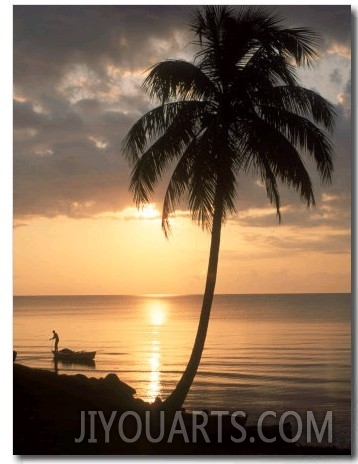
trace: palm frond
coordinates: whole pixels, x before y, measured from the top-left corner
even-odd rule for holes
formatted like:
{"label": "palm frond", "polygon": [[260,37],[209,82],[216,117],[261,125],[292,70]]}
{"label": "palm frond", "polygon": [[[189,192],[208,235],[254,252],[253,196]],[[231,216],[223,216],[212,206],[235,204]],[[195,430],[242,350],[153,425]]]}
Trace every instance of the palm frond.
{"label": "palm frond", "polygon": [[279,223],[281,223],[281,213],[280,209],[281,205],[280,199],[280,195],[277,182],[276,177],[273,171],[267,158],[265,157],[260,159],[261,163],[261,179],[265,184],[267,196],[271,204],[272,204],[276,207],[276,211]]}
{"label": "palm frond", "polygon": [[151,98],[156,98],[163,103],[170,101],[172,99],[178,99],[185,100],[189,99],[200,100],[205,99],[206,101],[214,98],[216,90],[211,81],[200,69],[191,63],[180,60],[168,60],[157,64],[150,69],[150,71],[143,84],[143,90],[149,94]]}
{"label": "palm frond", "polygon": [[[302,201],[306,202],[307,206],[315,206],[315,201],[312,182],[299,152],[281,132],[273,128],[270,124],[258,119],[253,123],[247,123],[244,130],[246,138],[241,140],[240,150],[244,150],[245,157],[241,164],[241,168],[246,172],[260,173],[262,179],[268,189],[266,176],[269,172],[268,181],[273,185],[272,175],[282,183],[295,189],[299,194]],[[275,196],[270,196],[275,200]]]}
{"label": "palm frond", "polygon": [[304,27],[298,28],[282,28],[283,19],[277,15],[272,14],[256,7],[251,7],[246,10],[242,8],[238,15],[237,24],[250,24],[253,32],[253,39],[259,42],[264,49],[273,48],[281,55],[286,56],[288,63],[293,58],[297,66],[307,65],[311,65],[317,57],[317,49],[320,42],[320,37],[313,29]]}
{"label": "palm frond", "polygon": [[242,66],[242,70],[238,77],[238,86],[243,84],[251,89],[264,88],[271,88],[283,83],[292,86],[297,85],[297,72],[295,67],[282,55],[277,53],[277,51],[271,48],[259,47],[248,61],[244,60],[242,63],[238,63],[238,67]]}
{"label": "palm frond", "polygon": [[177,120],[179,115],[184,124],[189,124],[199,118],[207,111],[208,103],[206,102],[191,100],[193,101],[181,101],[168,103],[157,107],[151,110],[141,117],[132,127],[127,134],[122,145],[124,154],[133,166],[151,143],[159,137]]}
{"label": "palm frond", "polygon": [[332,154],[333,150],[332,145],[326,134],[308,119],[293,113],[273,107],[267,108],[261,106],[261,115],[264,121],[268,123],[273,128],[277,129],[287,138],[290,143],[299,149],[304,151],[314,158],[319,173],[323,182],[329,184],[331,183],[333,168]]}
{"label": "palm frond", "polygon": [[282,47],[282,52],[286,54],[289,58],[293,58],[295,61],[297,66],[304,66],[311,67],[315,61],[318,55],[318,47],[320,43],[320,37],[313,29],[301,27],[303,28],[294,28],[281,30],[277,38]]}
{"label": "palm frond", "polygon": [[194,139],[187,148],[177,164],[170,178],[163,201],[162,218],[162,227],[167,238],[171,231],[169,219],[170,215],[175,212],[178,204],[189,187],[189,182],[191,166],[193,162],[193,146],[195,145],[196,139]]}
{"label": "palm frond", "polygon": [[212,43],[219,45],[220,41],[220,34],[222,30],[222,26],[233,17],[233,8],[227,5],[223,6],[210,5],[197,11],[190,24],[191,29],[198,37],[198,43],[201,47],[205,42]]}
{"label": "palm frond", "polygon": [[288,111],[303,116],[312,118],[314,122],[321,125],[331,133],[333,129],[336,115],[333,105],[316,92],[299,86],[293,86],[287,85],[285,86],[278,86],[271,89],[261,89],[252,95],[257,105],[265,105],[270,107],[274,106],[278,108],[283,108]]}
{"label": "palm frond", "polygon": [[134,194],[135,203],[138,205],[148,201],[156,185],[161,178],[164,171],[173,161],[179,159],[182,154],[191,141],[201,129],[201,124],[200,111],[206,106],[199,101],[199,105],[195,105],[196,102],[187,102],[187,105],[183,105],[163,134],[155,140],[135,163],[131,176],[130,189]]}
{"label": "palm frond", "polygon": [[213,146],[212,145],[212,135],[208,129],[196,140],[195,145],[191,146],[190,149],[192,160],[190,167],[189,190],[188,200],[189,208],[192,214],[192,218],[204,229],[211,229],[214,210],[216,186],[217,184],[217,173],[215,169],[214,157],[212,155]]}

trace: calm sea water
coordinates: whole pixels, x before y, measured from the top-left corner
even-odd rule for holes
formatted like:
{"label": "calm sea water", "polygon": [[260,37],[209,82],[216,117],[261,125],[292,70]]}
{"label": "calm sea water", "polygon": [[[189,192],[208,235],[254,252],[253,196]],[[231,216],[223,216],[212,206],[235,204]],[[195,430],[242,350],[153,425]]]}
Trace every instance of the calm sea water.
{"label": "calm sea water", "polygon": [[[333,411],[333,443],[340,446],[350,446],[351,402],[351,294],[313,294],[283,295],[219,295],[215,297],[206,345],[200,368],[185,405],[188,409],[239,410],[247,412],[249,423],[254,423],[264,411],[274,411],[277,415],[276,423],[285,411],[296,411],[306,422],[306,411],[313,411],[319,426],[327,411]],[[63,296],[14,297],[14,347],[18,352],[17,362],[28,366],[54,370],[51,350],[53,342],[49,340],[54,329],[60,334],[59,348],[84,349],[97,352],[94,366],[58,364],[59,374],[82,373],[92,377],[102,377],[112,371],[137,390],[137,396],[147,401],[153,401],[157,395],[165,398],[177,383],[189,357],[195,336],[201,303],[201,296]]]}

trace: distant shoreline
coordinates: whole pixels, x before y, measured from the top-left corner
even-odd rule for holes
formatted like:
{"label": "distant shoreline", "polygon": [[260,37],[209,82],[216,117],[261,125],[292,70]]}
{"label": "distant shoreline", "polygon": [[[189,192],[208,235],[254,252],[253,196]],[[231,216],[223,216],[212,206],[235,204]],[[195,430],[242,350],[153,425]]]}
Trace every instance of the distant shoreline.
{"label": "distant shoreline", "polygon": [[[198,297],[202,296],[202,293],[137,293],[139,294],[131,293],[85,293],[68,293],[66,294],[45,294],[23,295],[12,295],[16,298],[21,297],[57,297],[68,296],[72,297],[81,296],[79,297],[88,296],[112,296],[135,297],[141,297],[158,298],[162,297],[167,298],[189,296],[194,296]],[[348,292],[286,292],[276,293],[278,292],[270,293],[215,293],[214,297],[217,296],[240,296],[240,295],[244,296],[271,295],[271,296],[278,295],[352,295],[352,291]]]}
{"label": "distant shoreline", "polygon": [[[119,297],[150,298],[159,298],[202,297],[202,293],[185,294],[167,293],[154,293],[152,294],[44,294],[22,295],[13,295],[14,298],[49,297]],[[348,292],[299,292],[263,293],[216,293],[213,297],[228,296],[263,296],[268,295],[273,296],[286,295],[352,295],[352,291]]]}

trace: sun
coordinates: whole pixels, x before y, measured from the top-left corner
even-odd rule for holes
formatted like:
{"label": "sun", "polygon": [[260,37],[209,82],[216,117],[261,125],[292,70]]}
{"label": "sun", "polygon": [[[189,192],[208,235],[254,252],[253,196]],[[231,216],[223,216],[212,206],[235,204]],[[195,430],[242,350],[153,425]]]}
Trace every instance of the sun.
{"label": "sun", "polygon": [[154,203],[150,203],[150,204],[142,206],[139,210],[138,213],[139,218],[146,219],[155,219],[160,217],[160,213],[156,208]]}
{"label": "sun", "polygon": [[158,297],[154,295],[146,295],[145,307],[146,317],[147,323],[158,328],[158,326],[161,326],[167,323],[167,321],[170,317],[170,309],[167,302],[164,298]]}
{"label": "sun", "polygon": [[166,319],[166,314],[164,309],[160,307],[153,307],[151,310],[150,318],[152,326],[153,325],[163,325]]}

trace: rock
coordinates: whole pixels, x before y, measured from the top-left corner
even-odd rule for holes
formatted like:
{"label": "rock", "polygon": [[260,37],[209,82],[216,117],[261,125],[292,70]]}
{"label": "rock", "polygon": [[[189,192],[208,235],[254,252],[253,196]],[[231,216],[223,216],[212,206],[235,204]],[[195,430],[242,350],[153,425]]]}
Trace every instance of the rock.
{"label": "rock", "polygon": [[116,374],[110,373],[103,379],[106,387],[112,389],[110,390],[121,392],[129,395],[132,396],[136,393],[136,390],[120,380]]}

